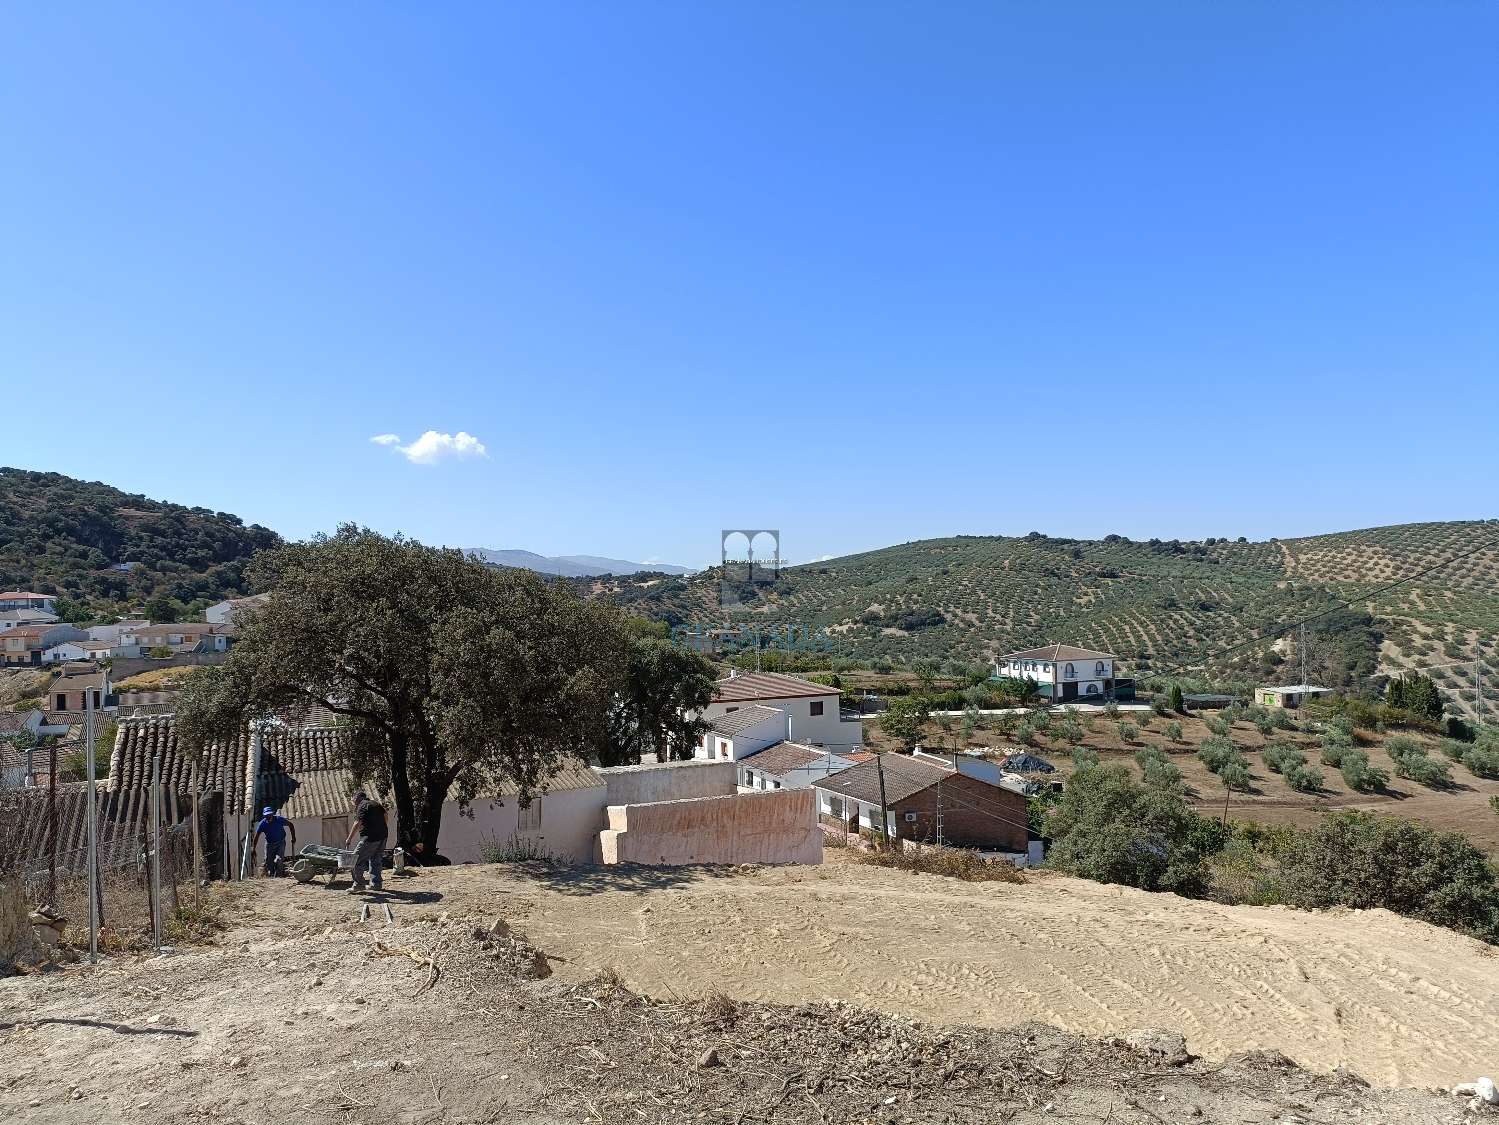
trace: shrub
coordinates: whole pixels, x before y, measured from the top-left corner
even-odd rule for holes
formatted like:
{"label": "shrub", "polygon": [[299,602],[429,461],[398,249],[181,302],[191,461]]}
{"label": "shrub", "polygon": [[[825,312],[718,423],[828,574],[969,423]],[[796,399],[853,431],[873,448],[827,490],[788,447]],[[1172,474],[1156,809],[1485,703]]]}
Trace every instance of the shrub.
{"label": "shrub", "polygon": [[1101,760],[1097,751],[1087,747],[1075,747],[1072,751],[1071,756],[1075,772],[1098,767]]}
{"label": "shrub", "polygon": [[1119,735],[1122,740],[1127,743],[1134,742],[1138,735],[1138,728],[1132,723],[1125,721],[1121,721],[1117,725]]}
{"label": "shrub", "polygon": [[1354,811],[1331,814],[1314,829],[1300,834],[1282,860],[1281,881],[1288,903],[1305,909],[1322,909],[1338,905],[1364,909],[1383,908],[1499,944],[1499,878],[1484,854],[1459,833],[1440,833],[1414,822]]}
{"label": "shrub", "polygon": [[1014,733],[1015,739],[1023,745],[1032,746],[1036,740],[1036,732],[1028,717],[1020,722]]}
{"label": "shrub", "polygon": [[1306,756],[1296,745],[1283,741],[1278,741],[1267,746],[1263,753],[1265,763],[1273,772],[1286,773],[1292,769],[1306,766]]}
{"label": "shrub", "polygon": [[1152,787],[1184,791],[1185,785],[1182,773],[1176,765],[1164,757],[1155,757],[1142,763],[1142,771],[1145,784]]}
{"label": "shrub", "polygon": [[1499,779],[1499,747],[1489,744],[1482,744],[1467,748],[1462,758],[1463,764],[1476,776],[1487,779]]}
{"label": "shrub", "polygon": [[1439,747],[1444,756],[1453,761],[1461,762],[1469,749],[1469,745],[1455,739],[1448,738],[1442,740]]}
{"label": "shrub", "polygon": [[1051,724],[1051,717],[1048,711],[1036,711],[1029,718],[1031,726],[1036,730],[1043,733],[1049,731]]}
{"label": "shrub", "polygon": [[1296,792],[1313,793],[1321,791],[1324,785],[1323,771],[1303,763],[1286,767],[1284,777],[1288,786]]}
{"label": "shrub", "polygon": [[924,848],[909,853],[902,848],[856,849],[850,854],[856,862],[920,873],[939,875],[969,881],[998,881],[1010,883],[1025,883],[1024,875],[1012,864],[1002,860],[986,860],[975,851],[953,848]]}
{"label": "shrub", "polygon": [[1114,701],[1110,700],[1104,705],[1104,714],[1111,719],[1117,719],[1119,712],[1119,707]]}
{"label": "shrub", "polygon": [[1225,763],[1218,771],[1218,776],[1226,788],[1232,791],[1248,791],[1251,787],[1251,776],[1247,761],[1235,751],[1237,759]]}
{"label": "shrub", "polygon": [[1222,844],[1222,834],[1217,824],[1193,813],[1179,791],[1137,784],[1127,767],[1112,764],[1076,773],[1068,782],[1062,799],[1048,818],[1048,830],[1053,842],[1048,865],[1062,871],[1107,883],[1124,884],[1150,890],[1171,890],[1186,894],[1202,894],[1209,884],[1204,856]]}
{"label": "shrub", "polygon": [[1170,713],[1170,708],[1166,700],[1157,697],[1152,700],[1151,706],[1154,713],[1158,716],[1164,717]]}
{"label": "shrub", "polygon": [[1367,755],[1361,750],[1350,748],[1343,752],[1340,763],[1341,772],[1346,784],[1356,791],[1364,792],[1382,789],[1388,784],[1389,776],[1387,772],[1370,765]]}
{"label": "shrub", "polygon": [[1292,730],[1296,728],[1296,721],[1285,709],[1277,708],[1272,710],[1270,714],[1272,726],[1276,729],[1285,730]]}
{"label": "shrub", "polygon": [[1168,702],[1170,710],[1177,713],[1182,713],[1185,709],[1183,694],[1182,690],[1179,684],[1173,683],[1170,688]]}
{"label": "shrub", "polygon": [[1083,728],[1075,716],[1071,714],[1067,714],[1055,724],[1053,734],[1069,743],[1076,743],[1081,741],[1084,736]]}
{"label": "shrub", "polygon": [[1232,724],[1226,719],[1220,716],[1211,716],[1204,721],[1211,734],[1220,737],[1227,737],[1231,734]]}
{"label": "shrub", "polygon": [[1197,756],[1207,769],[1215,773],[1240,754],[1231,743],[1219,735],[1205,741],[1199,749]]}
{"label": "shrub", "polygon": [[1152,716],[1148,713],[1141,712],[1137,713],[1134,721],[1138,727],[1142,730],[1150,729],[1153,721]]}
{"label": "shrub", "polygon": [[1183,731],[1182,724],[1177,721],[1171,721],[1166,724],[1164,729],[1167,738],[1174,742],[1179,743],[1183,741]]}

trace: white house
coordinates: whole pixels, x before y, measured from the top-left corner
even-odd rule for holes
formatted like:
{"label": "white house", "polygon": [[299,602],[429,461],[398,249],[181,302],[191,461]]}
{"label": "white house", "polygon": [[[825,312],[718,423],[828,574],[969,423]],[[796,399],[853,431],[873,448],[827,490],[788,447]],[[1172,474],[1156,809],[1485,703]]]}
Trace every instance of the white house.
{"label": "white house", "polygon": [[226,651],[233,637],[233,626],[200,622],[186,622],[170,624],[121,624],[118,643],[112,649],[113,655],[133,658],[149,654],[153,649],[165,648],[175,653],[195,651],[220,652]]}
{"label": "white house", "polygon": [[698,759],[738,761],[786,738],[789,720],[786,712],[775,708],[752,704],[733,708],[727,713],[708,720],[709,725],[695,748],[694,757]]}
{"label": "white house", "polygon": [[854,759],[835,755],[822,749],[788,741],[781,741],[738,761],[737,781],[739,792],[760,790],[797,789],[811,787],[821,779],[855,765]]}
{"label": "white house", "polygon": [[96,641],[103,642],[112,647],[119,645],[122,632],[147,626],[151,623],[145,619],[133,618],[109,624],[101,624],[88,627],[87,632],[90,639]]}
{"label": "white house", "polygon": [[1282,686],[1258,686],[1255,691],[1255,698],[1263,706],[1290,709],[1295,709],[1308,700],[1331,693],[1332,689],[1308,684]]}
{"label": "white house", "polygon": [[787,724],[778,737],[833,750],[857,748],[863,745],[863,727],[859,721],[845,722],[840,719],[840,690],[795,676],[766,672],[733,672],[717,681],[713,698],[702,716],[711,723],[749,705],[784,711]]}
{"label": "white house", "polygon": [[41,660],[42,664],[48,664],[87,660],[95,658],[95,653],[85,648],[87,642],[69,640],[57,644],[42,651]]}
{"label": "white house", "polygon": [[11,591],[0,591],[0,611],[9,610],[38,610],[52,613],[55,609],[56,596],[26,591],[13,590]]}
{"label": "white house", "polygon": [[60,620],[57,614],[47,611],[32,609],[12,609],[0,611],[0,633],[20,626],[43,625],[55,624]]}
{"label": "white house", "polygon": [[1012,653],[999,658],[995,665],[996,677],[1033,680],[1042,696],[1058,702],[1106,696],[1114,687],[1116,657],[1112,654],[1059,643]]}
{"label": "white house", "polygon": [[270,593],[262,593],[245,597],[225,600],[208,607],[205,612],[205,621],[211,624],[232,624],[236,614],[246,610],[252,610],[270,599]]}

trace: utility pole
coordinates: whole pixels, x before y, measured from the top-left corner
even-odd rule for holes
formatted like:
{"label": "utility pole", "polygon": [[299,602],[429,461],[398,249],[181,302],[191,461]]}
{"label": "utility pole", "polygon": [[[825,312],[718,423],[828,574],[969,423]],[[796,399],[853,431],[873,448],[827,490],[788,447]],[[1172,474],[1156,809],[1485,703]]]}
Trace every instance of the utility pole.
{"label": "utility pole", "polygon": [[56,867],[58,842],[58,823],[56,799],[57,775],[57,746],[55,738],[51,738],[49,750],[48,832],[49,850],[48,889],[48,906],[55,911],[57,907]]}
{"label": "utility pole", "polygon": [[889,816],[882,754],[876,753],[877,772],[880,795],[881,825],[881,838],[882,846],[888,847],[890,843],[889,836]]}
{"label": "utility pole", "polygon": [[93,693],[92,687],[85,687],[85,742],[84,749],[87,783],[87,851],[90,927],[90,963],[97,963],[99,918],[96,825],[96,778]]}

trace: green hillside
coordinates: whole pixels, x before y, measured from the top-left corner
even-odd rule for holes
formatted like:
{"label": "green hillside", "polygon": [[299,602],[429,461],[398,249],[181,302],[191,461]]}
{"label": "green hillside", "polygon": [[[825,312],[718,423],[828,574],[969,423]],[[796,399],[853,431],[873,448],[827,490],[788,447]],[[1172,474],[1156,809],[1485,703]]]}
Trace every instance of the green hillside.
{"label": "green hillside", "polygon": [[[57,474],[0,467],[0,589],[22,588],[63,595],[94,610],[119,609],[165,595],[186,607],[246,592],[243,580],[244,565],[256,550],[279,543],[277,534],[257,525],[246,527],[236,515],[150,500],[97,482],[85,482]],[[118,564],[134,564],[127,570],[111,569]]]}
{"label": "green hillside", "polygon": [[[718,610],[719,571],[684,579],[613,579],[592,583],[596,592],[671,622],[707,625],[735,622],[808,625],[831,631],[844,656],[860,660],[977,662],[1019,648],[1061,639],[1118,653],[1137,672],[1190,670],[1255,678],[1300,671],[1293,642],[1271,643],[1280,626],[1463,552],[1476,552],[1438,572],[1334,613],[1308,630],[1308,675],[1335,684],[1364,686],[1399,669],[1470,660],[1481,651],[1489,664],[1499,666],[1499,522],[1473,521],[1406,525],[1259,543],[1223,540],[1134,542],[1114,535],[1098,542],[1032,535],[1018,538],[968,536],[914,542],[783,571],[780,581],[729,615]],[[1470,703],[1472,670],[1455,668],[1431,672],[1459,705]],[[1214,653],[1258,636],[1267,640],[1216,658]],[[1499,677],[1485,691],[1499,698]]]}

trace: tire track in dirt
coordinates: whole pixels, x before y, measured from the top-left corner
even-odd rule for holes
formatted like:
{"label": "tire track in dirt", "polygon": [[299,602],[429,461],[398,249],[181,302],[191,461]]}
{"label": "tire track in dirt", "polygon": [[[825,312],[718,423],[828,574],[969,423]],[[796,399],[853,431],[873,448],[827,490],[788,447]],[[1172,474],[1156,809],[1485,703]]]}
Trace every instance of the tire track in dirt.
{"label": "tire track in dirt", "polygon": [[525,926],[533,943],[566,959],[558,973],[580,977],[611,968],[631,987],[662,998],[724,992],[735,998],[790,1003],[831,997],[925,1019],[999,1027],[1034,1019],[1093,1035],[1117,1035],[1148,1025],[1182,1030],[1194,1050],[1213,1058],[1252,1048],[1275,1048],[1313,1070],[1348,1067],[1381,1084],[1449,1084],[1479,1073],[1499,1052],[1499,960],[1489,946],[1378,910],[1312,914],[1280,908],[1231,907],[1047,875],[1024,886],[968,883],[842,863],[732,875],[697,873],[663,894],[627,890],[568,895],[498,873],[507,890],[535,903]]}

